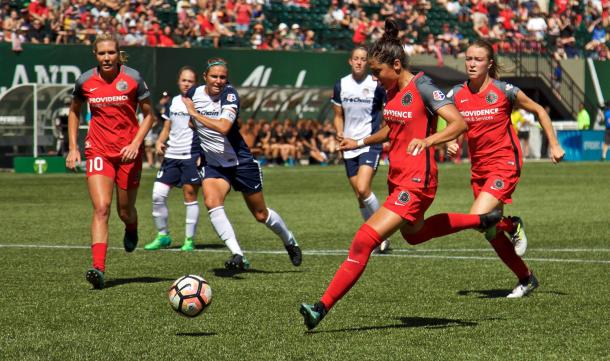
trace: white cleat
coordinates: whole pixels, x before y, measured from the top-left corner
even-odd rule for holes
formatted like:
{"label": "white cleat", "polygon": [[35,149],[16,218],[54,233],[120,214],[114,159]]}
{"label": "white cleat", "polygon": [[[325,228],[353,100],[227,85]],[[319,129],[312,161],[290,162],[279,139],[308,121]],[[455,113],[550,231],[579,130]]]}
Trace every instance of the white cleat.
{"label": "white cleat", "polygon": [[539,285],[539,283],[537,279],[532,272],[528,280],[528,283],[524,285],[519,282],[513,290],[506,298],[521,298],[529,294],[535,290]]}
{"label": "white cleat", "polygon": [[515,223],[515,228],[514,232],[510,233],[511,238],[516,254],[521,257],[525,254],[528,244],[526,235],[524,229],[524,223],[520,217],[510,217],[514,225]]}
{"label": "white cleat", "polygon": [[391,249],[390,246],[390,240],[387,239],[383,241],[382,242],[379,246],[375,248],[374,252],[377,253],[389,253]]}

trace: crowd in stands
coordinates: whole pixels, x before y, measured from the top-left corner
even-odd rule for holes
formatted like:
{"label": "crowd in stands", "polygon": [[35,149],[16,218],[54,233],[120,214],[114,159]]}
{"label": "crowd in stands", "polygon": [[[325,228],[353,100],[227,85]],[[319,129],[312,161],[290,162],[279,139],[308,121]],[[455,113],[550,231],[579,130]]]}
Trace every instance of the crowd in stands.
{"label": "crowd in stands", "polygon": [[[376,40],[383,34],[383,19],[393,17],[399,20],[405,49],[409,54],[458,55],[462,53],[468,41],[477,37],[486,38],[493,42],[499,52],[552,52],[557,60],[585,56],[601,60],[609,58],[610,0],[550,0],[550,9],[543,8],[534,0],[328,0],[132,0],[128,1],[108,0],[0,0],[0,41],[12,41],[18,50],[21,43],[90,44],[98,33],[109,31],[117,34],[124,45],[172,47],[211,46],[228,46],[249,47],[262,50],[299,49],[324,49],[325,39],[320,27],[305,19],[320,17],[320,26],[327,30],[346,31],[351,35],[351,46],[364,45]],[[280,22],[274,17],[266,18],[274,6],[281,6],[280,10],[304,9],[306,15],[293,23]]]}

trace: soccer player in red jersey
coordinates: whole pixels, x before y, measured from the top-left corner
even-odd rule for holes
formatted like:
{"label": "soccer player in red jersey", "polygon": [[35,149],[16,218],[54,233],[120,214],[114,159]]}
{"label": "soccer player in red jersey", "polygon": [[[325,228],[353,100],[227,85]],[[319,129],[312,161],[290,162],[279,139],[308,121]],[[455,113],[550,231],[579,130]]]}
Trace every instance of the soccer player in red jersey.
{"label": "soccer player in red jersey", "polygon": [[[496,209],[503,209],[504,204],[512,204],[511,196],[518,183],[522,166],[522,152],[510,118],[513,107],[521,108],[535,114],[549,141],[551,162],[558,163],[564,158],[564,151],[561,147],[554,132],[550,118],[542,106],[535,102],[513,85],[496,79],[498,67],[492,45],[482,40],[478,40],[467,49],[465,63],[469,81],[454,87],[448,94],[468,124],[467,138],[471,160],[471,183],[475,200],[470,210],[470,214],[481,214]],[[507,297],[512,298],[520,298],[534,290],[539,282],[520,257],[525,253],[528,244],[520,217],[503,217],[492,232],[487,232],[486,236],[503,262],[508,266],[519,279],[519,283]],[[457,144],[450,144],[449,153],[454,156],[458,149]],[[506,235],[505,231],[512,237],[510,241]]]}
{"label": "soccer player in red jersey", "polygon": [[[120,51],[118,42],[111,34],[105,33],[98,36],[93,45],[93,51],[99,65],[82,74],[76,82],[68,121],[69,143],[69,152],[65,162],[68,169],[75,169],[81,161],[81,155],[77,145],[79,117],[83,103],[88,102],[92,115],[90,125],[85,141],[86,171],[88,188],[94,211],[91,224],[93,266],[86,274],[86,278],[97,290],[104,287],[105,262],[108,238],[108,222],[113,191],[116,185],[118,215],[125,224],[124,247],[127,252],[131,252],[136,248],[138,240],[137,227],[137,215],[135,204],[142,165],[142,142],[154,120],[149,91],[143,79],[137,71],[124,65],[123,53]],[[138,124],[136,112],[138,105],[144,116],[142,123]]]}
{"label": "soccer player in red jersey", "polygon": [[[397,37],[398,29],[394,20],[386,20],[384,36],[373,44],[369,52],[369,64],[372,74],[387,91],[387,101],[383,114],[385,125],[373,135],[357,140],[345,138],[341,144],[342,150],[390,141],[390,166],[388,176],[389,195],[384,203],[360,228],[353,239],[347,258],[341,265],[320,301],[314,304],[302,304],[300,310],[308,329],[314,328],[339,299],[345,295],[361,276],[372,252],[382,241],[398,230],[409,243],[419,238],[421,233],[430,238],[445,235],[469,228],[487,228],[494,225],[501,218],[501,211],[495,210],[487,214],[438,214],[424,220],[424,214],[434,199],[437,187],[437,168],[434,159],[434,146],[454,139],[467,129],[465,121],[451,101],[432,83],[431,79],[421,73],[415,75],[407,70],[407,57]],[[441,116],[449,123],[443,131],[435,134],[437,114]]]}

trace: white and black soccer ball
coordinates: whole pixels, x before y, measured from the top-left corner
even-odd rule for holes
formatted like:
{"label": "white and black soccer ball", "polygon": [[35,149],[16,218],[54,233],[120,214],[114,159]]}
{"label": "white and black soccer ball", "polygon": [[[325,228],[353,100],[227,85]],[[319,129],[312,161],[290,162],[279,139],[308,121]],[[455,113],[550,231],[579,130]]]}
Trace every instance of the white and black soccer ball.
{"label": "white and black soccer ball", "polygon": [[179,278],[173,283],[168,292],[169,302],[171,306],[174,310],[182,315],[189,317],[195,317],[199,315],[210,305],[212,298],[212,290],[208,282],[200,276],[196,275],[186,275]]}

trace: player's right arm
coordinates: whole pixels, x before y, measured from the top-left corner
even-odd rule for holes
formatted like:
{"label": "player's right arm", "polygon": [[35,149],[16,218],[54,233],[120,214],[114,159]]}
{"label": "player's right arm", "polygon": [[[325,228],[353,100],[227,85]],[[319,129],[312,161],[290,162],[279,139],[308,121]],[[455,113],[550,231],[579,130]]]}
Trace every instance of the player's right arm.
{"label": "player's right arm", "polygon": [[357,140],[349,138],[345,138],[341,141],[340,146],[340,150],[350,150],[374,144],[380,144],[385,142],[389,140],[390,128],[385,124],[380,130],[370,136]]}
{"label": "player's right arm", "polygon": [[163,127],[158,137],[155,147],[157,154],[162,155],[164,155],[164,152],[166,147],[165,143],[169,137],[170,130],[171,126],[171,119],[165,119],[164,117],[164,122]]}
{"label": "player's right arm", "polygon": [[76,165],[80,164],[81,160],[81,156],[78,147],[78,129],[80,121],[79,117],[83,101],[77,97],[74,97],[70,106],[70,109],[68,117],[68,128],[69,146],[69,150],[68,154],[66,158],[66,167],[71,170],[75,170]]}
{"label": "player's right arm", "polygon": [[333,91],[333,96],[331,100],[333,105],[334,115],[334,120],[333,118],[335,128],[337,131],[336,137],[338,141],[342,141],[344,134],[344,114],[342,106],[341,91],[341,79],[335,85]]}

